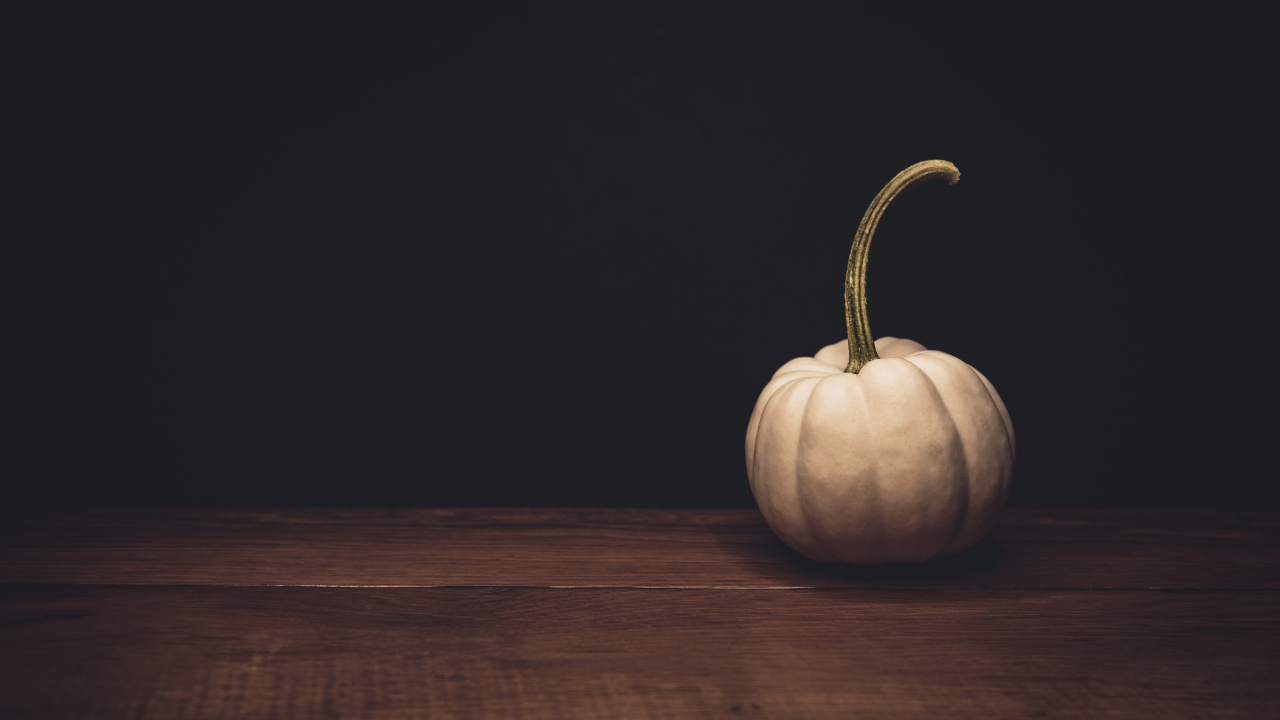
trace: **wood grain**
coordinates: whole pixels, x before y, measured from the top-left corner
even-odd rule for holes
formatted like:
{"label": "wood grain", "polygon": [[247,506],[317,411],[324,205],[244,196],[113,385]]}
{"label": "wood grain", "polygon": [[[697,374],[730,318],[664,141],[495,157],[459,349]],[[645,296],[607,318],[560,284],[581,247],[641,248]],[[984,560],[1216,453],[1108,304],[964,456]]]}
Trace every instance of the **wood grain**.
{"label": "wood grain", "polygon": [[1280,512],[1007,510],[990,537],[963,555],[917,566],[869,568],[826,567],[808,563],[779,543],[755,510],[520,509],[313,509],[85,510],[11,511],[0,522],[0,583],[406,586],[648,587],[1085,588],[1151,588],[1280,589]]}
{"label": "wood grain", "polygon": [[882,717],[1253,718],[1280,714],[1280,512],[1008,510],[989,539],[958,557],[911,567],[835,568],[807,563],[779,543],[755,511],[547,509],[10,510],[0,520],[0,718],[513,718]]}
{"label": "wood grain", "polygon": [[6,718],[151,718],[616,717],[1057,717],[1084,718],[1275,717],[1280,714],[1280,624],[1276,592],[1196,592],[812,589],[778,590],[474,588],[327,588],[6,586],[0,592],[5,621],[0,632],[0,710]]}

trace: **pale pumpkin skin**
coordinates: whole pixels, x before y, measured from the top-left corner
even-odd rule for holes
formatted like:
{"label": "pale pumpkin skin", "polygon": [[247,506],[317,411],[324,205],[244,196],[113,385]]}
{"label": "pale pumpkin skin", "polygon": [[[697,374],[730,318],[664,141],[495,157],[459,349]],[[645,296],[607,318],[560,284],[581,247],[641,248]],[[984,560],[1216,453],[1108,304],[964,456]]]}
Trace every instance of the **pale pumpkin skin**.
{"label": "pale pumpkin skin", "polygon": [[982,374],[959,359],[909,340],[884,336],[873,343],[878,356],[855,373],[845,371],[850,362],[849,343],[844,340],[824,347],[814,356],[794,359],[779,368],[758,398],[746,434],[746,460],[751,489],[768,524],[785,543],[813,561],[867,564],[915,562],[956,553],[973,545],[991,529],[1006,502],[1014,467],[1015,441],[1010,415],[993,386]]}

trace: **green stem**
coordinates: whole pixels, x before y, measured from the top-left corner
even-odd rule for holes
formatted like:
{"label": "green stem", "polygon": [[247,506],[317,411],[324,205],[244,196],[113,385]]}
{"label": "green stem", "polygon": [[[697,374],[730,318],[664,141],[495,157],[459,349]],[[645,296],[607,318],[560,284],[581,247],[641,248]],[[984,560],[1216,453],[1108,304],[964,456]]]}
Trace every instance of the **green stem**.
{"label": "green stem", "polygon": [[879,357],[875,349],[867,317],[865,283],[867,257],[870,244],[880,218],[891,202],[901,193],[921,183],[939,176],[947,178],[949,185],[957,182],[961,174],[951,162],[941,160],[928,160],[911,166],[898,174],[878,193],[865,213],[857,230],[850,256],[845,283],[845,308],[850,360],[845,372],[857,373],[867,364]]}

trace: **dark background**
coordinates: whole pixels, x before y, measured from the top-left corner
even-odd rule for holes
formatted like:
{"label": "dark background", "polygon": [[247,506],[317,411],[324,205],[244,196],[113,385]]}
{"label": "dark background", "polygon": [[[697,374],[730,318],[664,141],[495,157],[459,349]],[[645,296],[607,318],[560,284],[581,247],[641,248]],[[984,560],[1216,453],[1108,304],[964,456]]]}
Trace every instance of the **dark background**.
{"label": "dark background", "polygon": [[929,184],[900,199],[880,226],[868,277],[873,332],[909,337],[962,358],[990,377],[1010,409],[1019,440],[1014,506],[1278,506],[1272,443],[1276,345],[1267,250],[1275,243],[1272,19],[1246,6],[1147,12],[1074,6],[1058,11],[782,2],[688,6],[534,3],[421,13],[315,6],[302,10],[9,6],[0,25],[4,50],[3,465],[7,501],[23,504],[290,504],[750,506],[741,442],[755,398],[778,365],[843,337],[842,279],[852,234],[869,200],[896,171],[937,156],[962,169],[959,185]]}

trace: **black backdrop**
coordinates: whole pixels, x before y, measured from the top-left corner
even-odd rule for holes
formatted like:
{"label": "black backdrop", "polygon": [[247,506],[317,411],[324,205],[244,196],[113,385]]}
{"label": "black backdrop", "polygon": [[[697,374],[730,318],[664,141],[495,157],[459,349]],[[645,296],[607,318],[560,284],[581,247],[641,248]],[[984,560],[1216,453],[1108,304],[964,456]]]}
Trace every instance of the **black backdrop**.
{"label": "black backdrop", "polygon": [[1279,496],[1270,462],[1276,345],[1264,249],[1275,242],[1270,97],[1275,87],[1267,18],[1247,8],[1149,13],[1076,7],[1054,13],[882,3],[776,3],[722,5],[521,4],[423,13],[341,9],[271,10],[10,6],[2,27],[5,58],[4,473],[10,503],[750,506],[741,443],[755,397],[778,365],[843,337],[842,279],[852,234],[868,201],[896,171],[927,157],[953,160],[964,179],[913,190],[888,212],[870,258],[870,317],[875,334],[911,337],[979,367],[1004,395],[1019,436],[1015,506],[1274,506]]}

